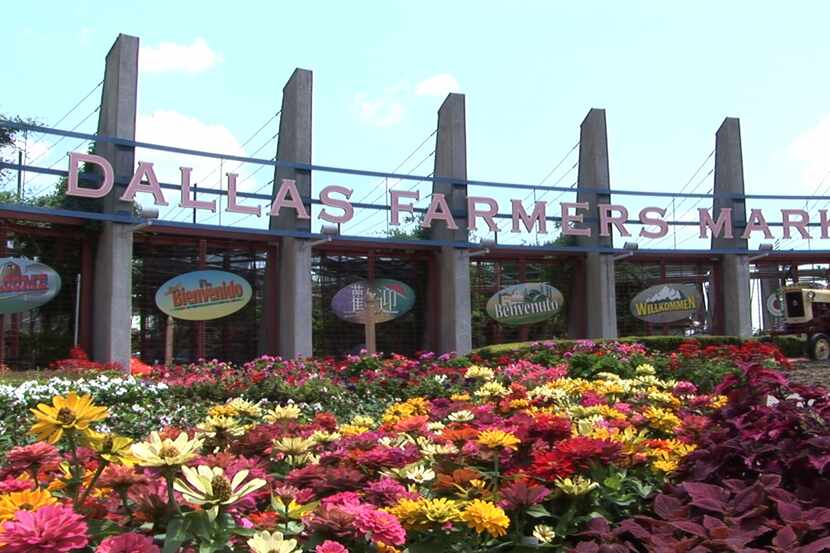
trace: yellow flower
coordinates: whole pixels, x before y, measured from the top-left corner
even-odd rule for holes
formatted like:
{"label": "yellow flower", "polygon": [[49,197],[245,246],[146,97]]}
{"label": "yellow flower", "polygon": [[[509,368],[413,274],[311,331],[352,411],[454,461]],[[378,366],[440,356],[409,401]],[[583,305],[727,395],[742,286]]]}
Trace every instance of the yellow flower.
{"label": "yellow flower", "polygon": [[359,415],[352,418],[350,422],[352,425],[366,427],[370,428],[374,427],[376,423],[372,417],[361,415]]}
{"label": "yellow flower", "polygon": [[66,431],[78,431],[84,436],[89,435],[91,423],[104,419],[107,415],[107,408],[98,406],[93,403],[90,395],[77,396],[73,391],[65,397],[58,396],[52,397],[52,405],[38,404],[37,408],[31,410],[37,420],[30,430],[38,440],[46,441],[53,444],[58,442]]}
{"label": "yellow flower", "polygon": [[247,544],[253,553],[292,553],[302,550],[297,547],[297,540],[293,539],[285,540],[282,533],[277,531],[272,532],[266,531],[256,532],[253,537],[247,540]]}
{"label": "yellow flower", "polygon": [[492,380],[495,375],[493,369],[486,367],[475,365],[471,365],[465,373],[465,378],[474,379],[476,378],[484,380]]}
{"label": "yellow flower", "polygon": [[656,375],[656,370],[652,365],[648,364],[642,364],[636,367],[635,372],[639,376],[652,375]]}
{"label": "yellow flower", "polygon": [[672,432],[681,425],[681,421],[675,414],[668,410],[657,407],[653,407],[649,406],[643,414],[651,426],[659,430],[667,432]]}
{"label": "yellow flower", "polygon": [[255,418],[260,417],[262,413],[262,409],[260,406],[253,403],[242,398],[235,398],[226,405],[232,408],[236,416],[245,416]]}
{"label": "yellow flower", "polygon": [[712,408],[716,409],[720,409],[728,403],[728,399],[727,396],[721,395],[716,396],[712,397],[709,404]]}
{"label": "yellow flower", "polygon": [[451,422],[468,422],[474,419],[474,415],[471,411],[464,409],[466,410],[461,410],[451,413],[447,416],[447,420]]}
{"label": "yellow flower", "polygon": [[679,463],[676,459],[665,458],[654,461],[651,464],[652,468],[658,471],[668,473],[674,472],[677,468]]}
{"label": "yellow flower", "polygon": [[176,479],[174,483],[174,489],[182,494],[183,498],[188,502],[206,507],[211,518],[215,518],[220,505],[227,505],[237,502],[243,497],[266,485],[266,481],[257,478],[244,482],[250,472],[247,470],[241,470],[235,474],[232,480],[228,480],[222,468],[202,465],[196,468],[186,466],[181,467],[185,479]]}
{"label": "yellow flower", "polygon": [[402,498],[395,505],[385,510],[397,518],[405,528],[414,528],[421,524],[420,513],[421,501],[406,498]]}
{"label": "yellow flower", "polygon": [[474,395],[483,399],[488,399],[492,397],[502,397],[507,396],[510,392],[510,390],[500,383],[496,381],[488,381],[482,385],[479,389],[474,392]]}
{"label": "yellow flower", "polygon": [[264,418],[268,423],[274,423],[283,420],[291,420],[298,419],[301,414],[300,408],[295,405],[288,405],[286,406],[276,406],[268,412],[266,414]]}
{"label": "yellow flower", "polygon": [[499,537],[505,535],[509,526],[509,519],[504,511],[492,502],[477,500],[472,500],[465,508],[460,518],[465,522],[479,534],[486,532],[495,537]]}
{"label": "yellow flower", "polygon": [[303,504],[298,503],[292,498],[287,504],[284,499],[278,496],[272,496],[271,505],[274,511],[282,518],[300,520],[305,514],[314,510],[317,506],[319,502],[314,502]]}
{"label": "yellow flower", "polygon": [[340,433],[336,432],[329,432],[321,430],[316,430],[310,437],[314,442],[319,444],[333,442],[338,440],[342,437]]}
{"label": "yellow flower", "polygon": [[305,453],[315,445],[316,441],[311,437],[307,438],[286,436],[274,440],[272,446],[272,451],[280,452],[286,455],[301,455]]}
{"label": "yellow flower", "polygon": [[338,433],[344,436],[353,436],[365,433],[371,430],[370,428],[362,426],[358,426],[350,424],[343,424],[338,427]]}
{"label": "yellow flower", "polygon": [[153,431],[147,441],[132,445],[132,454],[137,460],[137,464],[148,467],[168,467],[182,465],[195,458],[203,444],[203,440],[198,438],[190,440],[186,432],[182,432],[174,441],[166,437],[163,441],[158,433]]}
{"label": "yellow flower", "polygon": [[37,489],[35,490],[27,490],[0,495],[0,522],[4,522],[13,519],[17,511],[35,511],[44,506],[59,502],[46,490]]}
{"label": "yellow flower", "polygon": [[403,402],[390,405],[386,410],[382,418],[382,422],[387,425],[392,425],[403,419],[409,418],[413,416],[425,415],[429,415],[429,402],[425,399],[421,397],[416,397]]}
{"label": "yellow flower", "polygon": [[579,475],[576,475],[570,478],[560,479],[555,480],[555,484],[564,494],[572,496],[577,496],[584,495],[599,487],[598,483]]}
{"label": "yellow flower", "polygon": [[470,395],[466,393],[458,393],[450,395],[450,399],[453,401],[457,401],[461,402],[470,400]]}
{"label": "yellow flower", "polygon": [[494,429],[490,430],[485,430],[479,433],[477,440],[478,444],[492,449],[505,448],[503,449],[516,450],[520,442],[519,438],[510,432],[506,432],[499,430]]}
{"label": "yellow flower", "polygon": [[247,427],[241,423],[237,418],[225,416],[209,416],[197,426],[198,430],[203,434],[210,437],[214,437],[224,439],[231,437],[238,437],[244,435]]}
{"label": "yellow flower", "polygon": [[435,499],[423,499],[419,501],[419,514],[427,521],[441,524],[460,520],[461,510],[459,502],[451,499],[443,498]]}
{"label": "yellow flower", "polygon": [[547,525],[536,525],[533,530],[532,535],[538,540],[542,543],[551,543],[555,539],[556,535],[555,530],[551,527]]}
{"label": "yellow flower", "polygon": [[111,463],[132,467],[137,462],[131,451],[132,439],[112,434],[102,434],[96,433],[90,441],[92,447],[99,455],[103,459]]}

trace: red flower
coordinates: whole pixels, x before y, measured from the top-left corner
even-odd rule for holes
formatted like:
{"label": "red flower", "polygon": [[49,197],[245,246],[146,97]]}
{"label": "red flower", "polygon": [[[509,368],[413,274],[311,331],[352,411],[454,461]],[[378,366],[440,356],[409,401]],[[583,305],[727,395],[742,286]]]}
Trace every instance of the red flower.
{"label": "red flower", "polygon": [[109,537],[102,541],[94,553],[160,553],[159,547],[155,545],[152,539],[141,534],[131,532],[115,536]]}
{"label": "red flower", "polygon": [[593,463],[605,465],[610,464],[618,458],[620,451],[620,445],[607,440],[602,440],[584,437],[574,437],[559,442],[555,447],[555,451],[570,461],[571,464],[578,469],[586,469]]}

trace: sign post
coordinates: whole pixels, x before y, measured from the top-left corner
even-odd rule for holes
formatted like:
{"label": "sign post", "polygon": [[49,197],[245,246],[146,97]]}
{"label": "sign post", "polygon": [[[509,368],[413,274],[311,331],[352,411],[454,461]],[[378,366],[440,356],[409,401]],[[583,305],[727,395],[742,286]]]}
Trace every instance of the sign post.
{"label": "sign post", "polygon": [[367,289],[366,296],[365,336],[367,353],[370,355],[374,355],[376,351],[375,313],[378,306],[377,296],[371,287]]}
{"label": "sign post", "polygon": [[168,315],[165,336],[165,367],[172,367],[173,363],[174,328],[175,324],[173,317]]}

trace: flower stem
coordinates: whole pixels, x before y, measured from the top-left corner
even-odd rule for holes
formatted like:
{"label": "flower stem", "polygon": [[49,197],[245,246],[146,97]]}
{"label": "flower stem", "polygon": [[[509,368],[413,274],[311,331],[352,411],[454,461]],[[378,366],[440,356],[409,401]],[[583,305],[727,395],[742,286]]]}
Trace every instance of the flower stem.
{"label": "flower stem", "polygon": [[93,489],[99,478],[106,467],[110,463],[106,460],[102,459],[99,464],[88,486],[81,496],[76,505],[78,504],[82,505],[89,495]]}

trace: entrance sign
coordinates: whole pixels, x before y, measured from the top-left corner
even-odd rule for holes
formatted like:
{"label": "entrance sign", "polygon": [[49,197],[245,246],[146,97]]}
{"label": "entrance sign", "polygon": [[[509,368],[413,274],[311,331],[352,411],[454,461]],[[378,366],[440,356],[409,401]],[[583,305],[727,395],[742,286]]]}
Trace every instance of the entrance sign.
{"label": "entrance sign", "polygon": [[23,257],[16,258],[0,258],[0,314],[7,314],[24,312],[49,302],[57,295],[61,288],[61,278],[52,268],[42,263]]}
{"label": "entrance sign", "polygon": [[660,284],[648,288],[637,294],[630,302],[631,313],[636,317],[649,323],[669,323],[683,320],[693,317],[701,304],[701,297],[695,284]]}
{"label": "entrance sign", "polygon": [[[364,280],[353,283],[340,289],[333,297],[331,307],[337,317],[348,322],[366,324],[367,322],[380,323],[392,320],[406,313],[415,305],[415,292],[411,287],[400,281],[388,279],[376,279],[370,283]],[[374,313],[370,320],[367,304],[369,299],[373,299]],[[374,298],[369,298],[367,293],[370,289],[374,294]]]}
{"label": "entrance sign", "polygon": [[558,289],[546,283],[523,283],[504,288],[492,296],[486,304],[486,311],[490,317],[502,324],[510,326],[518,326],[531,324],[543,321],[554,316],[564,302],[564,297]]}
{"label": "entrance sign", "polygon": [[244,278],[228,272],[215,270],[200,270],[179,275],[164,283],[157,291],[155,297],[156,304],[161,311],[174,318],[193,321],[211,320],[227,316],[241,310],[252,298],[252,288]]}
{"label": "entrance sign", "polygon": [[[585,226],[585,217],[597,217],[600,236],[606,237],[612,235],[612,227],[623,237],[632,236],[626,226],[635,216],[622,204],[598,203],[595,212],[590,213],[588,202],[559,202],[536,201],[530,206],[525,206],[521,200],[512,199],[510,203],[511,233],[532,232],[547,234],[546,222],[550,216],[560,216],[562,235],[591,237],[593,228]],[[69,156],[67,195],[99,199],[109,194],[114,185],[113,168],[107,159],[98,155],[72,152]],[[281,209],[294,209],[297,219],[306,220],[311,218],[306,206],[312,198],[302,198],[293,179],[281,179],[271,202],[265,205],[243,205],[237,203],[237,174],[229,173],[226,181],[228,201],[224,211],[260,216],[279,216]],[[733,226],[731,208],[721,209],[716,213],[704,208],[697,208],[698,238],[751,238],[753,232],[761,233],[766,240],[774,236],[761,209],[750,209],[741,236],[732,236],[738,229]],[[323,206],[317,218],[331,223],[345,224],[355,216],[354,207],[349,201],[354,190],[343,186],[329,185],[320,190],[318,202]],[[796,230],[802,239],[817,238],[809,230],[810,223],[818,223],[821,239],[830,239],[830,216],[827,209],[818,210],[817,216],[800,209],[781,209],[783,237],[788,239]],[[139,161],[136,170],[119,199],[132,203],[138,193],[151,194],[157,206],[169,205],[151,162]],[[497,199],[483,196],[468,196],[466,202],[467,230],[476,231],[478,221],[484,222],[491,231],[497,231],[496,217],[500,211]],[[641,226],[638,236],[654,239],[666,236],[669,230],[665,209],[649,205],[639,210],[635,218]],[[432,193],[421,224],[421,228],[430,228],[433,222],[441,221],[452,231],[459,227],[443,193]],[[390,225],[399,226],[401,213],[413,213],[421,194],[416,190],[389,190]],[[198,201],[191,197],[190,168],[180,167],[180,207],[215,211],[216,206],[214,201]],[[97,166],[103,176],[103,181],[93,186],[80,186],[79,169],[84,163]]]}

